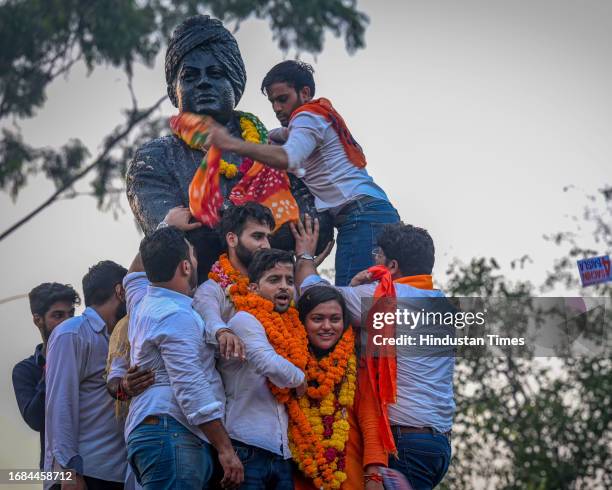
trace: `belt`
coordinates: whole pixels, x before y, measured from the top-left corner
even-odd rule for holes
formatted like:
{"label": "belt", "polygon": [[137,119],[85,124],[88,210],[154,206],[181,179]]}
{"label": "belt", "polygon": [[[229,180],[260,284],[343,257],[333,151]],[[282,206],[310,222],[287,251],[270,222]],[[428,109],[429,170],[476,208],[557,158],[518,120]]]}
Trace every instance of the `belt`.
{"label": "belt", "polygon": [[380,200],[380,198],[365,195],[351,201],[341,208],[335,215],[334,220],[334,224],[336,227],[341,225],[346,219],[348,214],[361,208],[359,207],[365,205],[374,201]]}
{"label": "belt", "polygon": [[153,425],[158,425],[160,421],[159,417],[152,415],[145,417],[145,419],[141,422],[142,424]]}
{"label": "belt", "polygon": [[442,435],[451,438],[452,430],[443,433],[438,431],[434,428],[430,427],[425,427],[403,426],[395,425],[391,427],[392,431],[399,434],[416,433],[421,434]]}

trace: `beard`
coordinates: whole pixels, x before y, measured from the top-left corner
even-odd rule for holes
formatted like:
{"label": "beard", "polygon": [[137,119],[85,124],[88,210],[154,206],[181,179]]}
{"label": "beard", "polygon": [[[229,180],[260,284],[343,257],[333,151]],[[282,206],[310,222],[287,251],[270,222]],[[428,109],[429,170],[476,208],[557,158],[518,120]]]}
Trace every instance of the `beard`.
{"label": "beard", "polygon": [[40,333],[44,344],[47,344],[51,334],[51,330],[48,328],[47,324],[43,322],[43,324],[42,328],[39,328]]}
{"label": "beard", "polygon": [[117,322],[127,315],[127,306],[125,302],[123,302],[118,305],[116,310],[115,311],[115,318],[116,322]]}
{"label": "beard", "polygon": [[287,312],[290,307],[290,304],[288,304],[280,306],[275,304],[274,309],[274,311],[281,314]]}
{"label": "beard", "polygon": [[238,243],[235,251],[238,258],[245,268],[248,268],[253,258],[253,252],[249,251],[238,239]]}

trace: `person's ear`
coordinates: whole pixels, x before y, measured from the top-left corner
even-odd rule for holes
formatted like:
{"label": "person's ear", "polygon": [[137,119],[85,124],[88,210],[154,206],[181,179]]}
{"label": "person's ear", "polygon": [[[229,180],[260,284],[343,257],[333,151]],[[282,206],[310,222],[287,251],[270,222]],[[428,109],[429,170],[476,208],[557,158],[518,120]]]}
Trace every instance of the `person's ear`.
{"label": "person's ear", "polygon": [[229,249],[230,248],[235,248],[238,244],[238,236],[233,232],[228,232],[226,235],[226,241]]}
{"label": "person's ear", "polygon": [[180,271],[183,276],[189,277],[191,273],[192,267],[192,265],[190,261],[185,259],[181,261],[180,266]]}
{"label": "person's ear", "polygon": [[387,267],[391,273],[393,275],[399,272],[399,264],[397,260],[396,259],[392,259]]}
{"label": "person's ear", "polygon": [[120,302],[125,302],[125,291],[121,283],[119,283],[115,285],[115,294],[117,298],[118,298]]}
{"label": "person's ear", "polygon": [[36,327],[40,329],[44,328],[44,319],[38,314],[33,314],[33,322],[36,326]]}
{"label": "person's ear", "polygon": [[248,288],[249,291],[253,293],[257,294],[259,290],[259,287],[257,283],[249,283]]}
{"label": "person's ear", "polygon": [[310,87],[306,86],[305,86],[300,89],[300,90],[299,94],[302,100],[302,101],[307,102],[311,100],[312,98]]}

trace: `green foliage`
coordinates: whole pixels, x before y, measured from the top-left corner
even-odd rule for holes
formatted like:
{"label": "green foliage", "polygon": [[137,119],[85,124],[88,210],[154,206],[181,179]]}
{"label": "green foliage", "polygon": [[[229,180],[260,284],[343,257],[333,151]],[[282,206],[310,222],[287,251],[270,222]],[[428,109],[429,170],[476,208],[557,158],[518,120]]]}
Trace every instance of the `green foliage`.
{"label": "green foliage", "polygon": [[[457,409],[453,434],[453,460],[450,471],[443,483],[442,488],[551,489],[610,488],[612,484],[612,363],[608,352],[606,357],[590,356],[546,359],[517,356],[494,357],[484,349],[478,356],[457,357],[455,384]],[[612,194],[608,187],[600,192],[603,203],[587,208],[580,223],[580,230],[554,234],[552,239],[559,245],[570,248],[555,264],[542,287],[547,291],[557,286],[568,286],[575,291],[577,287],[576,259],[598,254],[581,243],[585,236],[584,228],[595,227],[594,239],[609,249],[612,241],[609,225],[612,214]],[[511,298],[526,298],[539,289],[528,281],[509,282],[494,259],[477,258],[466,264],[455,262],[449,267],[445,291],[448,295]],[[609,284],[596,287],[593,294],[612,298],[612,290]],[[524,257],[518,260],[520,271],[528,258]]]}
{"label": "green foliage", "polygon": [[[346,48],[350,53],[363,47],[367,16],[357,10],[355,0],[176,0],[8,0],[0,5],[0,120],[33,117],[46,101],[46,93],[50,83],[58,76],[68,73],[75,63],[83,62],[90,72],[101,65],[110,65],[125,71],[130,82],[135,62],[151,65],[164,46],[173,28],[188,16],[198,13],[211,13],[237,29],[241,23],[251,17],[269,20],[273,36],[281,49],[319,53],[323,48],[325,32],[329,30],[337,36],[344,36]],[[0,145],[0,188],[14,199],[28,182],[28,176],[42,172],[55,183],[57,189],[63,189],[86,164],[90,154],[79,140],[72,140],[57,150],[49,148],[34,148],[28,145],[17,130],[3,130]],[[100,159],[92,186],[102,208],[107,195],[115,203],[112,181],[122,176],[130,149],[121,144],[122,148]],[[141,133],[150,137],[157,136],[162,127],[154,121]],[[160,87],[160,95],[166,90]]]}

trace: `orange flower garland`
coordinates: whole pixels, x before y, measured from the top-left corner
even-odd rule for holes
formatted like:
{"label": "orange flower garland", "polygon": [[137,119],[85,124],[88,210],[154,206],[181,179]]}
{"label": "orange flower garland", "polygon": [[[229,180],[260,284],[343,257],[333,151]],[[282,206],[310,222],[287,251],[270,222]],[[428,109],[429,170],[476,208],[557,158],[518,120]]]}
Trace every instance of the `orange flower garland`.
{"label": "orange flower garland", "polygon": [[349,428],[347,410],[352,407],[356,385],[356,358],[354,352],[354,334],[352,328],[348,328],[331,353],[320,361],[309,351],[306,331],[295,308],[291,307],[284,313],[275,312],[272,302],[248,290],[248,279],[232,266],[226,254],[222,254],[211,270],[208,277],[220,284],[228,293],[237,311],[245,311],[256,317],[264,328],[270,343],[277,353],[305,372],[309,384],[306,395],[298,400],[292,394],[291,389],[277,387],[268,381],[269,388],[277,400],[286,406],[289,419],[289,438],[293,457],[302,472],[311,479],[317,488],[326,490],[339,488],[347,477],[344,471],[345,446],[348,439]]}
{"label": "orange flower garland", "polygon": [[219,259],[212,267],[208,275],[208,277],[218,283],[226,292],[231,298],[232,294],[245,295],[249,293],[248,287],[249,283],[248,277],[245,276],[233,267],[226,252],[219,257]]}

